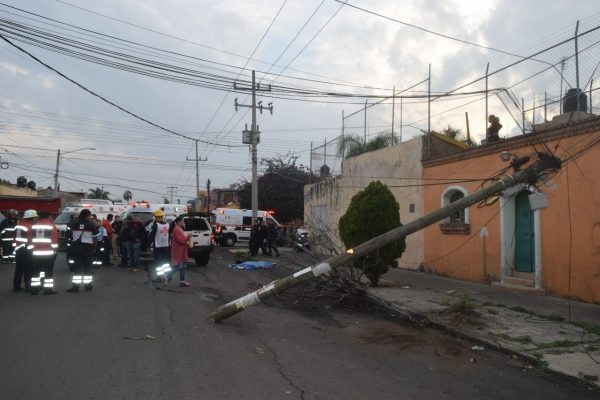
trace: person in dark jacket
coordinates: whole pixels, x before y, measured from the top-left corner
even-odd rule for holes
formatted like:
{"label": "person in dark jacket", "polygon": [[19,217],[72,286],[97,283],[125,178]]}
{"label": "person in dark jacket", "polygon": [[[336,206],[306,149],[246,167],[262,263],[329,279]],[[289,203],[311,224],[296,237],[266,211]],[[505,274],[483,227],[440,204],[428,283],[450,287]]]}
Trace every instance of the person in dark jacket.
{"label": "person in dark jacket", "polygon": [[10,263],[14,262],[15,257],[14,253],[13,242],[15,226],[17,225],[19,216],[17,210],[11,209],[8,215],[0,224],[0,235],[2,254],[2,263]]}
{"label": "person in dark jacket", "polygon": [[74,263],[71,270],[73,274],[72,279],[72,287],[67,291],[73,293],[79,292],[79,288],[83,283],[85,291],[90,291],[93,289],[92,282],[92,262],[99,230],[97,225],[92,222],[92,215],[90,209],[82,209],[78,218],[68,224],[70,247]]}
{"label": "person in dark jacket", "polygon": [[271,256],[273,255],[273,250],[278,258],[280,254],[276,245],[276,241],[278,238],[278,228],[276,224],[272,220],[268,219],[266,227],[266,240],[268,255]]}
{"label": "person in dark jacket", "polygon": [[140,254],[142,244],[146,241],[147,237],[146,230],[140,222],[138,217],[133,216],[130,223],[125,224],[120,236],[125,243],[128,262],[128,271],[138,272],[141,265]]}

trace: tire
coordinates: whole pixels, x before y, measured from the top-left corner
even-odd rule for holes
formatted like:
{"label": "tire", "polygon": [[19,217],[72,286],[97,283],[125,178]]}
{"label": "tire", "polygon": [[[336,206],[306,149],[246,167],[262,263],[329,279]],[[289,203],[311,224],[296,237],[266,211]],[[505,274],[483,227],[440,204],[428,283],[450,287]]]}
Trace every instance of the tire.
{"label": "tire", "polygon": [[233,234],[226,234],[221,240],[221,245],[225,247],[233,247],[235,244],[237,240],[236,236]]}
{"label": "tire", "polygon": [[202,254],[195,257],[194,260],[197,266],[205,266],[208,264],[210,257],[210,255],[208,254]]}

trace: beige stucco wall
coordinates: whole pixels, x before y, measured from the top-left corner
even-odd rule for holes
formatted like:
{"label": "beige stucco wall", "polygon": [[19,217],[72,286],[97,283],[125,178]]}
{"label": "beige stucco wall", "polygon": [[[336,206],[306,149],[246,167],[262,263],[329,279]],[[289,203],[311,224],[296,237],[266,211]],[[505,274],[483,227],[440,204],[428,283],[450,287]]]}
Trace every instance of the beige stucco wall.
{"label": "beige stucco wall", "polygon": [[14,186],[9,186],[0,184],[0,196],[13,196],[32,197],[37,197],[37,192],[27,188],[18,188]]}
{"label": "beige stucco wall", "polygon": [[[342,163],[342,175],[304,187],[304,223],[311,231],[313,245],[316,251],[322,254],[331,254],[342,251],[342,247],[337,228],[339,219],[346,211],[353,196],[367,186],[370,182],[378,180],[387,185],[400,205],[400,221],[405,224],[421,217],[423,212],[422,168],[421,163],[422,139],[419,137],[391,147],[371,152],[347,159]],[[406,250],[398,262],[401,268],[418,269],[423,259],[423,232],[417,232],[406,238]]]}

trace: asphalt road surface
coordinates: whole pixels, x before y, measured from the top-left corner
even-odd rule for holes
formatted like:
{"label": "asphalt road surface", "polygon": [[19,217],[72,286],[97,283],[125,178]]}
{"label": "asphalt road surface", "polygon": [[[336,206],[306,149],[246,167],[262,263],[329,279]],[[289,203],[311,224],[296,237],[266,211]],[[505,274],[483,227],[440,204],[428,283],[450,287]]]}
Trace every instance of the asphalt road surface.
{"label": "asphalt road surface", "polygon": [[286,250],[274,260],[279,264],[270,270],[241,270],[228,267],[236,259],[227,249],[216,248],[207,267],[191,267],[187,277],[193,287],[179,288],[177,276],[169,287],[157,290],[144,272],[130,272],[115,266],[101,268],[95,275],[95,288],[92,292],[66,293],[70,279],[61,253],[56,263],[57,295],[47,296],[11,292],[13,265],[0,265],[0,394],[1,400],[48,399],[337,399],[581,399],[599,398],[598,392],[581,382],[528,366],[526,362],[489,350],[472,350],[474,345],[426,327],[411,326],[367,305],[328,306],[310,307],[311,293],[300,288],[282,300],[254,306],[218,324],[207,317],[218,307],[282,276],[311,264],[311,260]]}

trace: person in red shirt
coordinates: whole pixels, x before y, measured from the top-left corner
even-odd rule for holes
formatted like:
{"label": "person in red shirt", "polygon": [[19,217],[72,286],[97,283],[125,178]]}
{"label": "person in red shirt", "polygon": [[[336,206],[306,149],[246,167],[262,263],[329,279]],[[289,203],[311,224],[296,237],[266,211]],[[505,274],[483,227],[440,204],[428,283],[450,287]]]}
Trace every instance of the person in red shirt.
{"label": "person in red shirt", "polygon": [[[172,233],[171,240],[171,266],[175,269],[179,269],[180,282],[179,287],[188,287],[192,285],[184,279],[186,279],[186,274],[187,264],[189,260],[188,255],[189,246],[188,243],[193,233],[187,233],[183,230],[184,224],[184,219],[180,216],[174,220],[175,226]],[[170,279],[171,271],[168,278]]]}
{"label": "person in red shirt", "polygon": [[106,237],[104,240],[104,248],[102,264],[104,266],[110,266],[114,265],[110,262],[111,258],[111,255],[113,251],[112,243],[113,233],[112,222],[113,218],[113,214],[108,214],[106,219],[102,220],[101,225],[105,228],[106,232]]}

